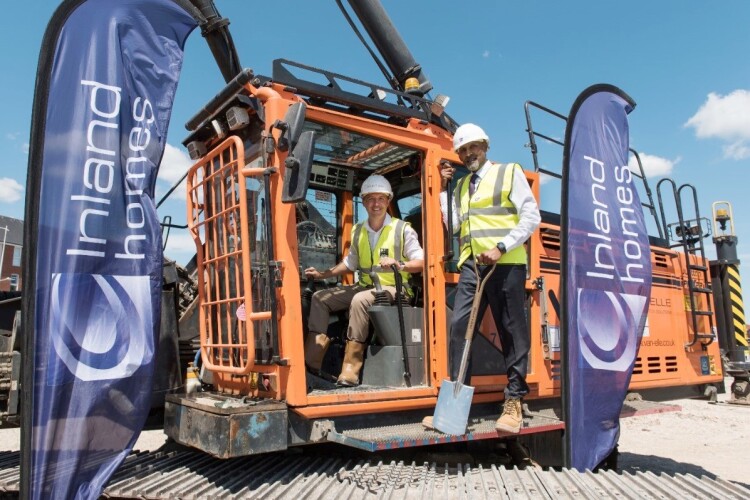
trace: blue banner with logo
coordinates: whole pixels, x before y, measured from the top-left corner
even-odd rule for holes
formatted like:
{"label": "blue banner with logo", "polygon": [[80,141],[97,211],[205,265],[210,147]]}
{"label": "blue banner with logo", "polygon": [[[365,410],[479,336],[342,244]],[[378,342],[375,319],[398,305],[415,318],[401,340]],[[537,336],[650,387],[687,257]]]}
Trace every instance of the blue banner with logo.
{"label": "blue banner with logo", "polygon": [[589,87],[576,100],[569,115],[564,148],[561,221],[562,243],[561,269],[563,366],[563,406],[566,425],[566,465],[581,470],[592,470],[613,451],[619,436],[619,417],[630,380],[648,311],[651,283],[650,247],[639,196],[628,166],[629,144],[628,113],[636,106],[633,100],[618,88],[603,84]]}
{"label": "blue banner with logo", "polygon": [[26,222],[33,251],[25,268],[32,274],[30,292],[25,299],[33,345],[33,385],[30,428],[23,429],[31,448],[22,463],[31,469],[22,470],[22,487],[31,498],[98,498],[107,481],[133,447],[149,411],[160,316],[162,273],[161,231],[153,199],[158,166],[162,156],[186,38],[196,26],[189,3],[176,0],[68,0],[57,9],[45,34],[37,77],[27,191]]}

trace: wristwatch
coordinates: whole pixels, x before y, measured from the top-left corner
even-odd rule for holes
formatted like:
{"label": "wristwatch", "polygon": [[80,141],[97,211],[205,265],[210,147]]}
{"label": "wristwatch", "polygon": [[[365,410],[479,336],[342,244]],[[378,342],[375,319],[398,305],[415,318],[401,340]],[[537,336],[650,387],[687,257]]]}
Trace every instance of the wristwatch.
{"label": "wristwatch", "polygon": [[398,267],[400,271],[404,269],[405,268],[405,264],[402,260],[398,261]]}
{"label": "wristwatch", "polygon": [[505,254],[506,253],[506,249],[505,245],[501,242],[497,244],[497,248],[501,251],[502,254]]}

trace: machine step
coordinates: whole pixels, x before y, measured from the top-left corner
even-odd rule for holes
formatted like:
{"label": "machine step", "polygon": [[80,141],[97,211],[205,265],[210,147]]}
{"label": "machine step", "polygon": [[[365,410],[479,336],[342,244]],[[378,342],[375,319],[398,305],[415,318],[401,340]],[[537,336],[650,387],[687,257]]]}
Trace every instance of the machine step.
{"label": "machine step", "polygon": [[[421,421],[389,426],[358,426],[354,428],[334,428],[327,433],[327,440],[371,452],[456,442],[503,438],[560,430],[565,428],[559,408],[547,408],[534,411],[524,404],[524,422],[519,435],[496,431],[494,425],[501,414],[497,413],[475,416],[470,416],[466,434],[460,435],[449,435],[433,430],[427,430],[421,425]],[[621,413],[621,418],[647,414],[681,410],[680,406],[647,401],[625,401]]]}

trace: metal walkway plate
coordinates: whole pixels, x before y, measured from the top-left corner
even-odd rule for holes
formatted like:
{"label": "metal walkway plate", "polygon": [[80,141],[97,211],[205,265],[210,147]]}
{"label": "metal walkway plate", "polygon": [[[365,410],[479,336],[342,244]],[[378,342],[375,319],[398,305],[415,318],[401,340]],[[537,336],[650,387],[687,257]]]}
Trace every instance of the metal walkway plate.
{"label": "metal walkway plate", "polygon": [[386,450],[465,441],[472,441],[522,435],[564,429],[564,423],[551,411],[525,414],[523,428],[519,434],[512,434],[496,431],[494,425],[500,414],[477,417],[470,417],[466,435],[448,435],[437,431],[425,429],[420,422],[393,426],[362,428],[328,431],[327,440],[371,452]]}
{"label": "metal walkway plate", "polygon": [[[208,498],[235,499],[395,499],[548,499],[571,498],[578,499],[741,499],[750,498],[750,489],[716,478],[677,474],[672,476],[649,473],[619,474],[612,471],[580,473],[572,470],[556,470],[531,467],[522,470],[489,465],[472,466],[465,464],[446,466],[434,463],[414,463],[354,460],[277,453],[225,460],[216,459],[200,452],[175,451],[131,454],[112,477],[103,494],[104,498],[172,499],[201,500]],[[0,452],[0,498],[18,498],[19,452]]]}

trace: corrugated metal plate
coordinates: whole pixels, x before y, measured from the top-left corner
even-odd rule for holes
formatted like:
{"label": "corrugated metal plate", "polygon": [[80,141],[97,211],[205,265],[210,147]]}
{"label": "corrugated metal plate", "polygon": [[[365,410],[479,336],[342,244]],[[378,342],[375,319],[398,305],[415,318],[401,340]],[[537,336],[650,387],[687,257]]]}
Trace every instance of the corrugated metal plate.
{"label": "corrugated metal plate", "polygon": [[[272,454],[225,460],[219,460],[202,453],[189,451],[138,453],[131,454],[112,479],[105,492],[105,497],[151,499],[167,498],[184,499],[367,499],[371,498],[394,499],[554,499],[561,498],[594,499],[610,498],[625,499],[745,499],[750,498],[750,490],[724,480],[680,474],[672,476],[649,473],[623,474],[607,471],[595,473],[533,468],[522,470],[493,466],[448,466],[431,463],[418,464],[414,463],[345,460],[334,458]],[[0,452],[0,493],[4,497],[18,492],[19,452]]]}
{"label": "corrugated metal plate", "polygon": [[[455,442],[489,439],[495,439],[505,434],[495,430],[495,424],[499,414],[480,417],[473,417],[469,419],[466,434],[459,436],[446,435],[437,431],[427,430],[422,426],[420,422],[407,424],[372,427],[361,426],[354,429],[331,430],[327,436],[327,440],[369,451],[376,451]],[[520,435],[564,429],[564,425],[562,421],[556,418],[549,410],[547,416],[539,412],[532,415],[526,414]]]}

